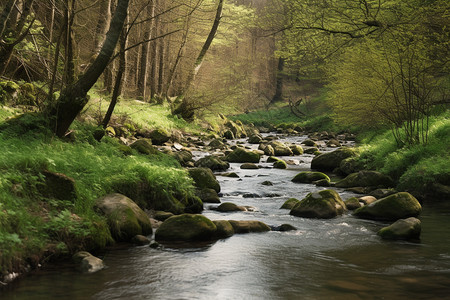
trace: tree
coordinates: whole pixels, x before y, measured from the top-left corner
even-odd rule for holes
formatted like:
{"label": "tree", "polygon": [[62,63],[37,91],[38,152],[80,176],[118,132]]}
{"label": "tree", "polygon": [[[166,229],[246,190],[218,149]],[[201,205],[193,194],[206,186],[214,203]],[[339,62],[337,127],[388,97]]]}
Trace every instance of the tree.
{"label": "tree", "polygon": [[88,102],[87,93],[95,83],[102,73],[108,64],[113,53],[120,35],[127,15],[129,0],[119,0],[112,19],[111,24],[102,47],[99,54],[94,61],[84,73],[79,78],[76,82],[62,90],[59,98],[54,106],[49,109],[49,113],[52,119],[52,126],[56,135],[60,137],[64,136],[66,132],[76,117]]}

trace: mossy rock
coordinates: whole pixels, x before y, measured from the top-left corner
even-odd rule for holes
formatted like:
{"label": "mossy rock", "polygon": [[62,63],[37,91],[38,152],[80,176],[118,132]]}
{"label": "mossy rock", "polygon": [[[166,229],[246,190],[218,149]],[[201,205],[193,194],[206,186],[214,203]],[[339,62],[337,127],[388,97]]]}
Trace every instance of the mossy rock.
{"label": "mossy rock", "polygon": [[361,203],[360,203],[358,198],[356,197],[352,197],[344,201],[345,205],[346,204],[347,209],[351,210],[355,210],[361,207]]}
{"label": "mossy rock", "polygon": [[124,145],[119,145],[118,147],[119,151],[123,154],[127,156],[132,154],[133,153],[132,149],[133,150],[130,146]]}
{"label": "mossy rock", "polygon": [[417,240],[420,238],[421,230],[421,224],[420,220],[414,217],[409,217],[411,218],[397,220],[396,222],[389,226],[383,228],[378,231],[378,235],[384,239],[399,240],[397,239],[406,240]]}
{"label": "mossy rock", "polygon": [[293,145],[291,146],[290,147],[290,148],[293,154],[296,155],[302,155],[304,152],[303,148],[299,145]]}
{"label": "mossy rock", "polygon": [[393,180],[388,176],[376,171],[369,171],[365,170],[367,171],[362,171],[348,175],[347,177],[341,180],[336,183],[336,187],[346,188],[353,187],[390,187],[394,185]]}
{"label": "mossy rock", "polygon": [[238,234],[243,233],[253,233],[266,232],[271,230],[271,228],[263,222],[251,220],[252,221],[241,221],[229,220],[229,222],[232,226],[234,230],[234,232]]}
{"label": "mossy rock", "polygon": [[151,139],[153,144],[158,145],[162,145],[171,139],[171,134],[167,131],[166,130],[161,128],[157,128],[150,132],[149,135]]}
{"label": "mossy rock", "polygon": [[204,188],[200,189],[197,189],[196,191],[196,195],[205,203],[219,203],[221,202],[217,192],[213,189],[209,188]]}
{"label": "mossy rock", "polygon": [[188,169],[189,175],[193,178],[195,186],[202,189],[203,188],[209,188],[214,189],[218,194],[220,191],[220,185],[210,168],[190,168],[192,169]]}
{"label": "mossy rock", "polygon": [[422,208],[419,202],[415,197],[410,194],[406,192],[400,192],[378,200],[370,204],[357,209],[354,213],[355,216],[366,219],[385,220],[396,220],[411,217],[417,217],[421,212]]}
{"label": "mossy rock", "polygon": [[342,173],[347,175],[358,172],[364,169],[364,164],[359,159],[358,161],[358,157],[350,157],[341,161],[339,168]]}
{"label": "mossy rock", "polygon": [[193,164],[197,167],[206,168],[208,168],[214,171],[222,171],[227,170],[230,166],[231,165],[227,162],[218,157],[213,155],[209,155],[199,159]]}
{"label": "mossy rock", "polygon": [[319,151],[318,148],[306,148],[308,149],[304,149],[304,154],[314,154]]}
{"label": "mossy rock", "polygon": [[225,160],[229,162],[242,163],[247,163],[245,162],[254,163],[259,163],[260,158],[260,154],[257,153],[253,151],[249,151],[243,148],[239,147],[235,149],[230,153],[226,156]]}
{"label": "mossy rock", "polygon": [[162,223],[155,233],[155,240],[163,242],[176,241],[186,242],[195,241],[205,241],[212,240],[217,230],[216,225],[210,220],[202,215],[190,214],[181,214],[183,215],[174,216],[169,218]]}
{"label": "mossy rock", "polygon": [[289,198],[289,199],[284,202],[284,204],[279,208],[282,209],[288,209],[290,210],[301,201],[295,198]]}
{"label": "mossy rock", "polygon": [[197,196],[188,194],[186,195],[185,195],[183,199],[180,201],[184,207],[183,212],[186,213],[191,213],[193,214],[202,212],[204,208],[203,207],[203,203],[201,199]]}
{"label": "mossy rock", "polygon": [[257,144],[262,143],[260,142],[264,139],[263,138],[261,135],[257,134],[252,134],[254,135],[250,135],[250,137],[248,139],[248,143],[253,144]]}
{"label": "mossy rock", "polygon": [[151,143],[151,140],[147,139],[138,139],[133,143],[129,146],[133,149],[137,151],[142,154],[150,155],[154,155],[158,153],[158,150],[153,147]]}
{"label": "mossy rock", "polygon": [[217,211],[224,212],[242,211],[247,211],[247,209],[245,207],[236,205],[236,204],[229,202],[224,202],[217,207]]}
{"label": "mossy rock", "polygon": [[274,155],[277,156],[292,156],[293,154],[292,150],[289,147],[289,146],[281,142],[277,141],[273,141],[269,143],[269,147],[270,145],[274,150]]}
{"label": "mossy rock", "polygon": [[305,171],[296,175],[292,180],[292,182],[299,183],[310,183],[324,179],[330,182],[330,178],[325,174],[320,172]]}
{"label": "mossy rock", "polygon": [[110,229],[111,233],[115,240],[120,241],[127,241],[137,235],[148,235],[152,233],[152,229],[149,217],[147,215],[139,206],[126,196],[117,193],[107,195],[96,200],[95,207],[106,216]]}
{"label": "mossy rock", "polygon": [[235,139],[235,137],[232,131],[231,130],[227,130],[223,133],[223,137],[227,139],[231,140]]}
{"label": "mossy rock", "polygon": [[211,148],[214,149],[223,149],[221,150],[228,148],[228,146],[220,139],[216,139],[218,138],[214,139],[207,145]]}
{"label": "mossy rock", "polygon": [[309,147],[313,147],[317,148],[318,147],[316,143],[312,140],[311,139],[307,139],[305,140],[300,144],[302,144]]}
{"label": "mossy rock", "polygon": [[220,239],[227,238],[233,235],[234,235],[234,231],[233,227],[229,221],[225,220],[214,220],[213,222],[216,226],[217,229],[214,236],[216,240],[217,239]]}
{"label": "mossy rock", "polygon": [[263,150],[265,155],[272,156],[276,155],[275,154],[275,151],[273,147],[270,145],[266,145]]}
{"label": "mossy rock", "polygon": [[188,166],[193,160],[193,156],[191,152],[187,150],[182,150],[180,151],[173,151],[168,153],[169,155],[173,157],[183,166]]}
{"label": "mossy rock", "polygon": [[239,121],[234,122],[230,120],[228,120],[224,125],[232,132],[235,138],[244,138],[248,135],[247,134],[242,123]]}
{"label": "mossy rock", "polygon": [[256,164],[252,163],[243,163],[240,167],[240,169],[259,169],[259,168]]}
{"label": "mossy rock", "polygon": [[341,162],[345,159],[349,157],[356,156],[357,154],[356,149],[345,147],[341,148],[331,152],[321,154],[313,158],[311,165],[311,169],[322,171],[332,171],[336,168],[339,167]]}
{"label": "mossy rock", "polygon": [[307,196],[291,209],[290,214],[295,216],[309,218],[318,218],[327,219],[335,217],[342,214],[346,209],[345,203],[342,200],[337,192],[333,190],[323,190],[318,192],[310,193]]}
{"label": "mossy rock", "polygon": [[273,167],[277,169],[287,169],[287,163],[283,160],[278,160],[273,163]]}
{"label": "mossy rock", "polygon": [[64,174],[47,171],[43,171],[42,173],[44,176],[44,184],[38,186],[40,192],[44,197],[48,198],[52,198],[60,200],[67,200],[73,202],[77,199],[77,192],[74,179],[69,177]]}
{"label": "mossy rock", "polygon": [[164,221],[169,218],[173,216],[174,216],[174,214],[170,212],[162,211],[156,211],[154,214],[153,218],[159,221]]}

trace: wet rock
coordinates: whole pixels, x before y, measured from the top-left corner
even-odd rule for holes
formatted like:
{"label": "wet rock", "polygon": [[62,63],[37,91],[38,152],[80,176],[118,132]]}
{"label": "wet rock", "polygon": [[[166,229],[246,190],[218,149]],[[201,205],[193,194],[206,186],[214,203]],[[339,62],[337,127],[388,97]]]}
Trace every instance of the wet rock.
{"label": "wet rock", "polygon": [[212,239],[217,229],[216,225],[210,220],[202,215],[190,214],[183,214],[171,217],[162,223],[155,233],[155,240],[159,242],[162,241],[207,241]]}
{"label": "wet rock", "polygon": [[263,185],[268,186],[273,186],[273,183],[270,181],[264,181],[260,183]]}
{"label": "wet rock", "polygon": [[336,187],[348,188],[349,187],[390,187],[394,185],[393,180],[388,176],[376,171],[359,171],[361,172],[351,174],[336,183]]}
{"label": "wet rock", "polygon": [[327,179],[323,178],[325,179],[321,179],[316,181],[311,182],[317,186],[324,187],[328,187],[332,186],[331,182]]}
{"label": "wet rock", "polygon": [[341,147],[341,145],[339,141],[335,139],[331,139],[325,144],[329,147]]}
{"label": "wet rock", "polygon": [[268,144],[274,149],[274,155],[277,156],[289,156],[293,155],[293,153],[289,146],[281,142],[277,141],[272,141]]}
{"label": "wet rock", "polygon": [[229,220],[229,222],[232,226],[234,230],[234,232],[238,234],[243,233],[253,233],[270,231],[271,230],[269,226],[262,222],[258,221],[241,221]]}
{"label": "wet rock", "polygon": [[259,168],[256,164],[252,163],[245,163],[241,165],[240,168],[241,169],[259,169]]}
{"label": "wet rock", "polygon": [[287,209],[291,210],[294,206],[300,202],[301,201],[295,198],[289,198],[289,199],[284,202],[284,204],[279,208],[282,209]]}
{"label": "wet rock", "polygon": [[320,180],[324,179],[329,182],[330,180],[330,178],[325,174],[320,172],[304,171],[305,172],[301,172],[295,176],[292,180],[292,182],[299,183],[311,183]]}
{"label": "wet rock", "polygon": [[337,192],[333,190],[324,190],[319,192],[309,193],[307,196],[291,209],[290,214],[296,216],[300,217],[313,218],[322,218],[326,219],[335,217],[342,214],[346,209],[345,203],[342,200]]}
{"label": "wet rock", "polygon": [[224,202],[218,206],[216,210],[221,212],[225,212],[242,211],[247,211],[247,209],[243,206],[239,206],[233,203],[229,202]]}
{"label": "wet rock", "polygon": [[239,175],[234,172],[229,172],[231,173],[224,173],[220,174],[221,176],[233,178],[240,178]]}
{"label": "wet rock", "polygon": [[420,213],[422,209],[421,205],[415,197],[410,194],[406,192],[400,192],[378,200],[370,204],[357,209],[354,213],[355,216],[366,219],[387,220],[396,220],[404,218],[413,217],[417,217]]}
{"label": "wet rock", "polygon": [[265,155],[272,156],[276,155],[275,154],[275,150],[274,149],[271,145],[267,145],[263,148],[265,149],[263,150]]}
{"label": "wet rock", "polygon": [[255,151],[250,151],[240,147],[238,147],[235,149],[230,153],[226,156],[225,160],[229,162],[242,163],[247,163],[245,162],[254,163],[259,163],[260,158],[260,154],[253,152]]}
{"label": "wet rock", "polygon": [[205,188],[201,189],[197,189],[196,191],[196,195],[205,203],[220,203],[220,199],[217,192],[213,189],[209,188]]}
{"label": "wet rock", "polygon": [[235,139],[235,137],[232,131],[231,130],[227,130],[223,133],[223,137],[227,139],[231,140]]}
{"label": "wet rock", "polygon": [[103,269],[105,266],[102,260],[85,251],[82,251],[75,253],[72,258],[73,260],[77,265],[77,267],[81,272],[86,273],[94,273]]}
{"label": "wet rock", "polygon": [[312,147],[314,148],[310,148],[304,149],[304,153],[307,154],[316,154],[314,153],[319,152],[318,148]]}
{"label": "wet rock", "polygon": [[364,205],[369,205],[374,202],[378,200],[375,197],[371,196],[362,196],[364,197],[359,197],[358,200],[360,202]]}
{"label": "wet rock", "polygon": [[210,148],[215,149],[222,149],[222,150],[227,148],[228,146],[220,139],[213,139],[208,145]]}
{"label": "wet rock", "polygon": [[170,212],[160,211],[156,211],[154,214],[153,218],[159,221],[164,221],[170,217],[174,215],[174,214]]}
{"label": "wet rock", "polygon": [[346,147],[342,147],[332,152],[324,153],[314,157],[311,163],[311,168],[316,170],[323,171],[331,171],[340,166],[341,161],[349,157],[356,155],[356,150]]}
{"label": "wet rock", "polygon": [[281,224],[283,225],[275,226],[270,226],[272,231],[281,231],[279,232],[293,231],[297,230],[297,228],[289,224]]}
{"label": "wet rock", "polygon": [[411,218],[397,220],[396,222],[389,226],[385,227],[378,231],[378,235],[385,239],[390,239],[395,240],[399,239],[406,240],[419,240],[421,232],[421,223],[419,219],[413,217],[409,217]]}
{"label": "wet rock", "polygon": [[344,201],[344,203],[345,203],[348,210],[355,210],[361,207],[362,205],[357,197],[352,197]]}
{"label": "wet rock", "polygon": [[193,179],[196,187],[201,188],[199,189],[205,188],[209,188],[214,189],[218,194],[220,191],[220,185],[216,178],[212,172],[211,169],[207,168],[191,168],[193,169],[188,169],[189,174]]}
{"label": "wet rock", "polygon": [[302,155],[304,152],[303,148],[299,145],[291,145],[290,148],[293,154],[296,155]]}
{"label": "wet rock", "polygon": [[318,146],[314,141],[310,139],[308,139],[304,140],[301,144],[302,144],[309,147],[313,147],[317,148]]}
{"label": "wet rock", "polygon": [[150,244],[150,239],[145,236],[141,235],[135,235],[137,236],[133,237],[131,241],[133,244],[141,246]]}
{"label": "wet rock", "polygon": [[222,171],[226,170],[230,167],[229,163],[224,161],[220,158],[214,155],[210,155],[199,159],[194,164],[195,167],[208,168],[212,170],[213,171]]}
{"label": "wet rock", "polygon": [[243,196],[243,198],[260,198],[261,196],[259,194],[255,193],[244,193]]}
{"label": "wet rock", "polygon": [[234,235],[234,231],[233,227],[229,221],[225,220],[214,220],[213,222],[216,226],[217,229],[214,235],[215,240],[216,239],[220,239],[227,238],[233,235]]}
{"label": "wet rock", "polygon": [[377,189],[370,192],[369,195],[374,197],[378,199],[384,198],[390,195],[397,193],[398,192],[394,189]]}
{"label": "wet rock", "polygon": [[263,139],[261,135],[257,134],[252,134],[254,135],[250,135],[250,137],[248,139],[248,143],[253,144],[257,144],[261,143]]}
{"label": "wet rock", "polygon": [[148,235],[152,233],[152,228],[150,220],[146,213],[135,203],[126,196],[117,193],[107,195],[96,200],[96,208],[104,214],[107,218],[111,234],[116,241],[127,241],[137,235]]}
{"label": "wet rock", "polygon": [[183,150],[179,151],[172,151],[168,153],[170,155],[176,159],[182,166],[187,166],[191,163],[193,162],[193,156],[191,152],[187,150]]}

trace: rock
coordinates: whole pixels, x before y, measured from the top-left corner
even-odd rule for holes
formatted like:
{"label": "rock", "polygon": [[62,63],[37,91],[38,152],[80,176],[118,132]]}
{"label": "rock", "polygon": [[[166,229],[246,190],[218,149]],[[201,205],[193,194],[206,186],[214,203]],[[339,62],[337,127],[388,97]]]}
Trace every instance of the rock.
{"label": "rock", "polygon": [[54,198],[60,200],[74,201],[77,197],[77,193],[75,185],[75,180],[61,173],[57,173],[45,170],[41,173],[44,175],[44,185],[38,185],[39,192],[46,198]]}
{"label": "rock", "polygon": [[305,140],[300,144],[302,144],[309,147],[313,147],[317,148],[318,147],[316,143],[312,140],[311,139],[307,139]]}
{"label": "rock", "polygon": [[222,150],[227,148],[227,145],[220,139],[213,139],[208,145],[210,148],[215,149],[220,149]]}
{"label": "rock", "polygon": [[355,210],[361,207],[362,206],[357,197],[352,197],[344,201],[344,203],[345,203],[348,210]]}
{"label": "rock", "polygon": [[377,199],[385,198],[386,197],[393,194],[397,193],[398,192],[394,189],[377,189],[375,190],[370,192],[369,195],[374,197]]}
{"label": "rock", "polygon": [[264,154],[269,156],[273,156],[275,155],[275,151],[273,147],[270,145],[266,145],[266,146],[263,151],[264,151]]}
{"label": "rock", "polygon": [[232,131],[231,130],[227,130],[223,133],[223,137],[227,139],[231,140],[235,139],[235,137]]}
{"label": "rock", "polygon": [[197,160],[194,164],[195,167],[208,168],[212,170],[213,171],[222,171],[226,170],[230,167],[229,163],[224,161],[220,158],[216,156],[212,155],[208,156],[206,156]]}
{"label": "rock", "polygon": [[234,230],[234,232],[238,234],[243,233],[253,233],[270,231],[271,230],[269,226],[262,222],[258,221],[250,220],[252,221],[241,221],[229,220],[229,222],[232,226]]}
{"label": "rock", "polygon": [[360,161],[359,161],[357,157],[349,157],[343,160],[342,160],[339,166],[339,171],[346,175],[347,175],[358,172],[364,169],[364,164]]}
{"label": "rock", "polygon": [[130,199],[123,195],[115,193],[107,195],[96,200],[95,207],[106,216],[109,226],[113,238],[119,241],[127,241],[137,235],[148,235],[152,233],[152,228],[150,220],[146,213],[135,203]]}
{"label": "rock", "polygon": [[296,216],[300,217],[313,218],[322,218],[326,219],[335,217],[342,214],[346,209],[345,203],[342,200],[337,192],[333,190],[323,190],[318,192],[310,193],[307,196],[291,209],[290,214]]}
{"label": "rock", "polygon": [[284,204],[279,208],[282,209],[288,209],[290,210],[301,201],[295,198],[289,198],[289,199],[284,202]]}
{"label": "rock", "polygon": [[248,143],[253,144],[257,144],[261,143],[261,142],[263,139],[261,135],[257,134],[252,134],[254,135],[250,135],[250,137],[248,139]]}
{"label": "rock", "polygon": [[156,211],[154,214],[153,218],[159,221],[164,221],[174,215],[174,214],[170,212],[160,211]]}
{"label": "rock", "polygon": [[297,228],[289,224],[283,224],[279,226],[270,226],[272,231],[278,231],[282,232],[291,231],[297,230]]}
{"label": "rock", "polygon": [[224,202],[217,207],[217,211],[224,212],[241,211],[247,211],[247,209],[245,207],[236,205],[236,204],[229,202]]}
{"label": "rock", "polygon": [[224,125],[233,133],[234,137],[239,138],[245,138],[247,135],[245,129],[243,128],[243,124],[239,121],[234,122],[230,120],[228,120]]}
{"label": "rock", "polygon": [[242,163],[247,163],[245,162],[254,163],[259,163],[260,158],[260,154],[253,152],[255,151],[250,151],[240,147],[238,147],[235,149],[230,153],[226,156],[225,160],[229,162]]}
{"label": "rock", "polygon": [[324,153],[314,157],[311,163],[311,169],[322,171],[331,171],[340,166],[341,161],[349,157],[356,155],[356,150],[346,147],[342,147],[332,152]]}
{"label": "rock", "polygon": [[420,213],[422,209],[420,204],[416,198],[410,194],[406,192],[400,192],[378,200],[370,204],[357,209],[354,213],[355,216],[366,219],[387,220],[396,220],[404,218],[413,217],[417,217]]}
{"label": "rock", "polygon": [[421,231],[421,223],[419,219],[413,217],[409,217],[411,218],[397,220],[396,222],[389,226],[385,227],[378,231],[378,235],[385,239],[392,239],[397,240],[395,239],[410,240],[419,240]]}
{"label": "rock", "polygon": [[162,223],[160,227],[156,230],[155,237],[155,241],[181,241],[185,242],[192,241],[207,241],[212,239],[217,229],[216,225],[210,220],[202,215],[190,214],[184,214],[171,217]]}
{"label": "rock", "polygon": [[220,185],[216,178],[212,172],[211,169],[207,168],[190,168],[192,169],[188,169],[189,174],[193,179],[196,187],[201,188],[199,189],[205,188],[209,188],[214,189],[218,194],[220,191]]}
{"label": "rock", "polygon": [[287,163],[283,160],[279,159],[281,160],[278,160],[273,163],[273,167],[277,169],[287,169]]}
{"label": "rock", "polygon": [[310,148],[304,149],[304,153],[307,154],[314,154],[319,151],[318,148],[312,147],[314,148]]}
{"label": "rock", "polygon": [[292,180],[292,182],[299,183],[311,183],[320,180],[324,179],[330,182],[330,178],[325,174],[320,172],[304,171],[305,172],[301,172],[295,176]]}
{"label": "rock", "polygon": [[171,139],[171,134],[164,129],[160,128],[158,128],[153,130],[149,133],[150,140],[151,139],[153,144],[158,145],[162,145]]}
{"label": "rock", "polygon": [[150,139],[138,139],[133,143],[129,146],[133,149],[142,154],[150,155],[154,155],[158,153],[158,150],[153,147]]}
{"label": "rock", "polygon": [[239,175],[234,172],[229,172],[231,173],[224,173],[220,174],[221,176],[233,178],[240,178]]}
{"label": "rock", "polygon": [[369,171],[361,171],[357,173],[353,173],[349,175],[345,178],[337,182],[335,186],[343,188],[354,187],[390,187],[394,185],[393,180],[388,176],[376,171]]}
{"label": "rock", "polygon": [[273,186],[273,183],[270,181],[264,181],[260,183],[263,185],[268,186]]}
{"label": "rock", "polygon": [[252,163],[243,163],[240,167],[240,169],[259,169],[259,168],[256,164]]}
{"label": "rock", "polygon": [[201,189],[197,189],[196,191],[196,195],[205,203],[220,203],[220,199],[217,192],[213,189],[209,188],[205,188]]}
{"label": "rock", "polygon": [[304,152],[303,148],[299,145],[293,145],[291,146],[290,147],[290,148],[293,154],[296,155],[302,155]]}
{"label": "rock", "polygon": [[137,236],[133,237],[131,241],[133,244],[141,246],[150,244],[150,239],[145,236],[141,235],[135,235]]}
{"label": "rock", "polygon": [[378,200],[375,197],[371,196],[364,196],[359,198],[358,197],[358,201],[362,203],[364,204],[362,205],[368,205]]}
{"label": "rock", "polygon": [[289,156],[293,155],[293,153],[291,149],[285,144],[281,142],[277,141],[272,141],[268,144],[274,149],[274,155],[277,156]]}
{"label": "rock", "polygon": [[103,269],[105,266],[102,260],[85,251],[82,251],[75,253],[72,258],[73,260],[77,265],[77,267],[81,272],[86,273],[94,273]]}
{"label": "rock", "polygon": [[327,179],[321,179],[319,180],[311,182],[317,186],[322,187],[328,187],[332,186],[332,183]]}
{"label": "rock", "polygon": [[186,166],[193,162],[193,156],[191,152],[187,150],[183,150],[179,151],[173,151],[169,152],[169,156],[170,155],[176,159],[182,166]]}
{"label": "rock", "polygon": [[234,235],[234,231],[233,227],[228,220],[214,220],[213,222],[216,226],[217,229],[214,236],[216,239],[220,239],[227,238],[233,235]]}
{"label": "rock", "polygon": [[341,145],[339,141],[335,139],[331,139],[325,144],[329,147],[341,147]]}

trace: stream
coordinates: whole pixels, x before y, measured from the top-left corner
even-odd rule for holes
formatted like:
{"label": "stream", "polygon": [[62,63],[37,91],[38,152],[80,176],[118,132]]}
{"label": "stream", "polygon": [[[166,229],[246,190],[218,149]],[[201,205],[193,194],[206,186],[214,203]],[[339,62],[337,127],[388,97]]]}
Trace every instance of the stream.
{"label": "stream", "polygon": [[[240,178],[231,178],[216,174],[221,186],[221,201],[254,207],[255,211],[223,213],[210,209],[216,204],[205,203],[204,215],[212,220],[258,220],[270,225],[292,224],[298,231],[240,234],[209,244],[186,248],[167,248],[160,250],[145,246],[120,248],[107,252],[102,258],[108,267],[100,272],[87,275],[76,272],[71,265],[50,266],[25,276],[0,293],[0,299],[188,299],[441,299],[450,297],[450,205],[443,203],[425,203],[420,219],[422,223],[421,242],[385,241],[377,236],[377,231],[390,223],[359,219],[352,216],[350,212],[330,220],[309,219],[290,216],[288,210],[278,209],[290,197],[301,199],[309,192],[325,189],[311,184],[292,183],[291,179],[300,171],[309,170],[312,155],[303,155],[296,157],[283,157],[287,160],[296,160],[300,162],[284,170],[271,168],[272,163],[260,163],[262,168],[255,170],[241,170],[240,164],[232,163],[228,172],[236,172]],[[279,140],[300,143],[307,136],[291,136]],[[337,189],[343,200],[356,194]],[[265,181],[269,181],[274,185],[261,185]],[[206,153],[196,152],[197,158]]]}

